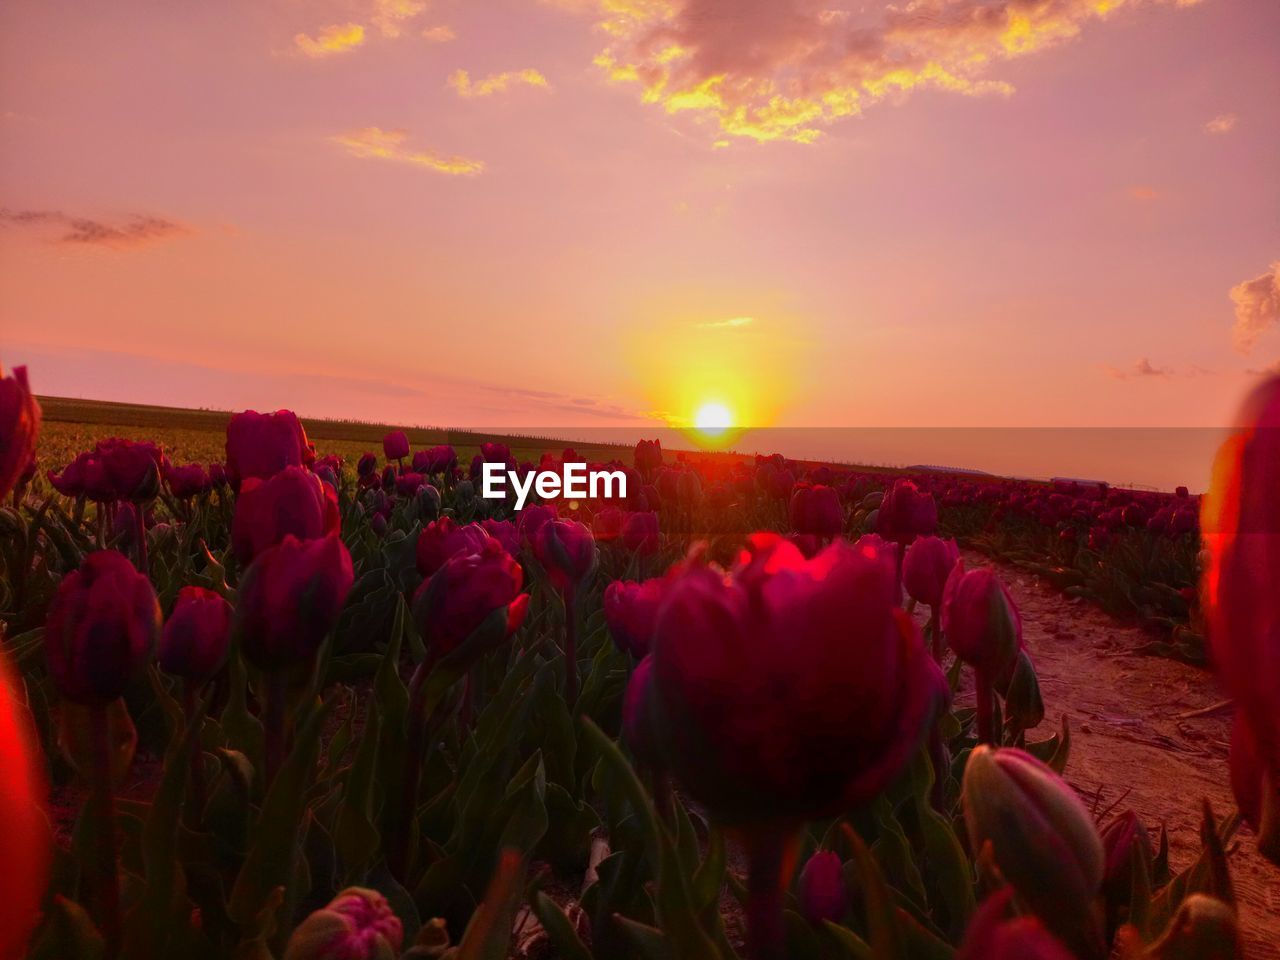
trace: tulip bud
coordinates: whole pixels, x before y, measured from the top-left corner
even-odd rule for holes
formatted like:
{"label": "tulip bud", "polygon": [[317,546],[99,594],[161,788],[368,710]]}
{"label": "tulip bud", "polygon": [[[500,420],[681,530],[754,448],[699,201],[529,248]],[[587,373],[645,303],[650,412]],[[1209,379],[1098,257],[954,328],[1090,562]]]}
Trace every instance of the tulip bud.
{"label": "tulip bud", "polygon": [[798,898],[801,915],[809,922],[816,925],[824,921],[839,922],[849,910],[849,901],[843,875],[843,865],[838,855],[829,851],[817,851],[806,863],[801,871],[798,882]]}
{"label": "tulip bud", "polygon": [[49,609],[44,641],[50,674],[60,695],[78,704],[104,704],[122,695],[131,679],[149,661],[161,628],[160,609],[150,582],[119,552],[108,550],[89,554],[79,568],[63,577]]}
{"label": "tulip bud", "polygon": [[137,442],[115,437],[98,442],[95,449],[95,458],[100,464],[111,499],[141,502],[154,499],[159,494],[161,469],[164,462],[163,455],[157,445],[147,442]]}
{"label": "tulip bud", "polygon": [[1022,644],[1020,616],[1009,592],[995,572],[985,567],[966,572],[961,565],[957,565],[948,579],[943,593],[941,622],[948,644],[957,657],[981,671],[994,681],[1012,669]]}
{"label": "tulip bud", "polygon": [[1010,726],[1020,731],[1035,727],[1043,720],[1045,711],[1035,668],[1030,656],[1025,649],[1021,649],[1006,676],[996,679],[996,688],[1005,702],[1005,717]]}
{"label": "tulip bud", "polygon": [[591,530],[596,541],[600,543],[608,543],[618,539],[621,535],[625,517],[623,512],[620,508],[613,506],[604,506],[598,510],[591,519]]}
{"label": "tulip bud", "polygon": [[844,522],[843,509],[836,491],[829,486],[797,485],[792,494],[790,505],[790,522],[794,532],[821,537],[832,537],[841,535]]}
{"label": "tulip bud", "polygon": [[491,519],[484,519],[480,525],[484,531],[499,542],[508,553],[514,557],[519,556],[520,546],[520,533],[514,522],[505,520],[501,521]]}
{"label": "tulip bud", "polygon": [[14,368],[13,376],[6,376],[0,366],[0,499],[4,498],[16,486],[21,475],[33,459],[41,421],[41,409],[29,387],[25,365]]}
{"label": "tulip bud", "polygon": [[294,931],[287,944],[283,960],[398,960],[403,942],[402,924],[383,895],[375,890],[350,886],[341,892],[325,907],[310,914]]}
{"label": "tulip bud", "polygon": [[877,514],[876,531],[882,536],[905,546],[913,541],[919,535],[933,534],[937,527],[937,508],[932,494],[922,492],[912,480],[898,479],[885,493]]}
{"label": "tulip bud", "polygon": [[250,478],[243,482],[237,499],[232,528],[232,543],[236,555],[242,563],[247,563],[264,550],[281,542],[288,534],[303,540],[317,539],[339,531],[340,519],[336,493],[313,474],[297,466],[289,466],[265,480]]}
{"label": "tulip bud", "polygon": [[1192,893],[1182,901],[1166,929],[1157,941],[1140,954],[1140,960],[1238,960],[1244,956],[1240,942],[1236,911],[1232,906],[1216,898],[1200,893]]}
{"label": "tulip bud", "polygon": [[196,681],[210,680],[224,664],[229,648],[232,608],[225,598],[213,591],[196,586],[186,586],[180,590],[173,609],[164,626],[158,649],[159,664],[166,673]]}
{"label": "tulip bud", "polygon": [[412,472],[405,472],[397,475],[395,486],[396,491],[399,496],[407,498],[413,497],[426,483],[426,478],[423,474]]}
{"label": "tulip bud", "polygon": [[310,660],[316,654],[329,631],[334,627],[353,583],[353,567],[347,548],[336,535],[304,541],[287,534],[282,542],[259,553],[241,581],[233,621],[245,654],[259,668],[270,670]]}
{"label": "tulip bud", "polygon": [[625,548],[644,557],[652,556],[658,551],[660,544],[659,517],[653,510],[628,513],[622,529],[622,541]]}
{"label": "tulip bud", "polygon": [[1028,916],[1006,918],[1013,892],[1006,888],[987,899],[974,914],[961,946],[955,955],[955,960],[1074,960],[1073,954],[1034,917]]}
{"label": "tulip bud", "polygon": [[554,519],[541,525],[532,544],[535,556],[544,569],[552,585],[562,593],[582,582],[594,570],[596,559],[595,542],[590,530],[582,524],[574,521]]}
{"label": "tulip bud", "polygon": [[959,549],[954,540],[946,540],[933,536],[922,536],[915,540],[907,549],[903,557],[902,570],[903,583],[908,595],[918,602],[936,609],[940,608],[947,581],[959,558]]}
{"label": "tulip bud", "polygon": [[1105,866],[1103,891],[1113,928],[1124,919],[1123,912],[1130,906],[1135,878],[1141,876],[1149,890],[1155,855],[1149,834],[1134,812],[1130,810],[1117,815],[1100,829],[1105,855]]}
{"label": "tulip bud", "polygon": [[262,479],[268,478],[289,466],[304,466],[313,455],[304,428],[293,411],[281,410],[271,414],[261,414],[250,410],[233,415],[228,424],[226,446],[227,458],[226,471],[233,486],[238,488],[242,480],[252,477]]}
{"label": "tulip bud", "polygon": [[210,479],[204,468],[198,462],[181,466],[166,465],[164,472],[164,478],[172,495],[176,498],[182,500],[190,499],[207,492],[210,487]]}
{"label": "tulip bud", "polygon": [[368,478],[376,474],[378,461],[376,455],[371,452],[365,452],[360,457],[357,464],[357,475],[362,479]]}
{"label": "tulip bud", "polygon": [[665,595],[666,579],[654,578],[640,583],[632,581],[613,581],[605,590],[603,601],[603,612],[612,638],[619,649],[637,658],[645,657],[649,653],[659,608]]}
{"label": "tulip bud", "polygon": [[410,455],[410,444],[407,435],[402,431],[394,431],[385,435],[383,439],[383,451],[386,459],[399,461]]}
{"label": "tulip bud", "polygon": [[1092,912],[1094,900],[1101,889],[1105,866],[1104,849],[1091,815],[1074,791],[1043,763],[1023,751],[1012,748],[997,749],[981,744],[972,750],[963,775],[962,792],[964,815],[972,850],[978,855],[989,843],[996,868],[1027,905],[1070,946],[1090,955],[1096,954],[1102,936]]}

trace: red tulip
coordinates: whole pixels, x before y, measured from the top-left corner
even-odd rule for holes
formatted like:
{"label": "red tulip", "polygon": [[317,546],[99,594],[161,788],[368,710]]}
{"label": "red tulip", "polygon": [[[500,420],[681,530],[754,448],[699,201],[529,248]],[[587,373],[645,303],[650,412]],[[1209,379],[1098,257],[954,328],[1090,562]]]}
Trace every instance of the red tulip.
{"label": "red tulip", "polygon": [[611,636],[619,649],[638,658],[645,657],[650,651],[658,610],[666,593],[667,581],[663,578],[655,578],[639,583],[632,581],[614,581],[604,590],[603,611]]}
{"label": "red tulip", "polygon": [[586,578],[594,568],[596,556],[595,543],[590,530],[582,524],[575,521],[555,519],[540,525],[532,545],[535,556],[544,569],[552,585],[561,592],[571,589]]}
{"label": "red tulip", "polygon": [[262,414],[250,410],[233,415],[228,424],[226,445],[227,457],[226,469],[233,486],[238,487],[241,481],[248,478],[266,479],[289,466],[304,466],[315,458],[301,422],[293,411],[281,410],[271,414]]}
{"label": "red tulip", "polygon": [[340,520],[336,492],[311,472],[291,465],[265,480],[250,478],[243,482],[237,499],[232,528],[232,541],[236,556],[246,564],[267,548],[281,543],[288,534],[302,540],[316,539],[338,531]]}
{"label": "red tulip", "polygon": [[844,514],[838,495],[830,486],[797,485],[793,491],[790,506],[790,520],[792,528],[798,533],[826,537],[839,536],[843,530]]}
{"label": "red tulip", "polygon": [[12,376],[6,376],[0,366],[0,499],[4,498],[17,484],[20,477],[33,459],[41,421],[41,409],[29,387],[26,366],[14,368]]}
{"label": "red tulip", "polygon": [[452,557],[480,552],[486,542],[491,539],[480,524],[459,525],[448,515],[428,524],[419,535],[416,547],[416,561],[418,570],[421,575],[429,578]]}
{"label": "red tulip", "polygon": [[287,534],[281,542],[258,553],[241,582],[233,620],[245,655],[261,669],[272,670],[311,660],[317,653],[326,635],[334,628],[353,583],[353,567],[347,548],[336,535],[304,540]]}
{"label": "red tulip", "polygon": [[619,508],[614,506],[604,506],[596,512],[592,518],[591,529],[596,542],[610,542],[617,539],[621,536],[626,514]]}
{"label": "red tulip", "polygon": [[1255,390],[1245,402],[1235,433],[1223,446],[1215,462],[1210,489],[1204,500],[1200,528],[1210,556],[1202,581],[1202,596],[1215,665],[1237,708],[1233,745],[1233,785],[1241,808],[1258,831],[1259,850],[1274,863],[1280,864],[1280,596],[1275,588],[1280,576],[1280,456],[1280,378],[1272,377]]}
{"label": "red tulip", "polygon": [[955,960],[1074,960],[1074,955],[1033,916],[1006,918],[1014,890],[1006,887],[990,897],[981,905],[972,918],[963,943],[955,955]]}
{"label": "red tulip", "polygon": [[652,511],[630,512],[626,518],[622,532],[622,541],[625,548],[644,557],[652,556],[658,551],[660,544],[659,519],[657,513]]}
{"label": "red tulip", "polygon": [[438,659],[452,652],[478,629],[495,610],[506,608],[505,630],[494,639],[499,642],[519,628],[527,609],[528,595],[520,592],[523,581],[522,569],[497,540],[485,535],[475,549],[449,557],[419,588],[415,595],[413,607],[414,616],[431,656]]}
{"label": "red tulip", "polygon": [[164,625],[158,649],[159,664],[166,673],[196,681],[204,681],[212,678],[222,666],[229,650],[232,609],[228,601],[216,592],[196,586],[186,586],[180,590],[173,609]]}
{"label": "red tulip", "polygon": [[130,681],[149,661],[160,630],[160,609],[150,582],[119,552],[108,550],[88,554],[80,568],[64,576],[49,608],[44,640],[49,672],[61,697],[81,704],[104,704],[122,695]]}
{"label": "red tulip", "polygon": [[937,508],[932,494],[921,492],[913,481],[906,479],[897,479],[885,494],[877,513],[877,532],[888,539],[904,545],[909,544],[919,535],[933,534],[937,527]]}
{"label": "red tulip", "polygon": [[832,814],[875,797],[899,772],[919,745],[935,705],[925,652],[912,622],[896,605],[893,573],[882,563],[839,541],[808,562],[792,545],[773,535],[757,533],[733,572],[728,577],[708,567],[689,566],[674,579],[658,620],[653,644],[656,710],[674,771],[692,795],[725,822],[798,821]]}
{"label": "red tulip", "polygon": [[161,471],[165,463],[162,452],[155,444],[148,442],[137,442],[115,437],[97,442],[93,458],[99,462],[113,499],[142,502],[154,499],[159,491]]}
{"label": "red tulip", "polygon": [[949,645],[957,657],[986,674],[995,683],[1012,669],[1022,644],[1020,615],[1007,588],[995,572],[988,568],[980,568],[965,572],[963,565],[957,564],[946,583],[943,596],[941,624]]}
{"label": "red tulip", "polygon": [[940,608],[947,581],[959,558],[959,549],[954,540],[943,540],[934,536],[921,536],[907,548],[904,555],[902,569],[903,582],[908,594],[918,602],[934,608]]}
{"label": "red tulip", "polygon": [[385,459],[398,461],[410,455],[410,443],[405,431],[394,431],[386,434],[382,440]]}
{"label": "red tulip", "polygon": [[488,518],[482,521],[480,525],[484,531],[503,545],[504,549],[514,557],[519,556],[520,546],[520,536],[519,531],[514,522],[506,520],[501,521]]}
{"label": "red tulip", "polygon": [[829,851],[817,851],[806,863],[800,873],[798,884],[798,898],[801,915],[812,924],[819,924],[824,921],[839,922],[849,910],[849,901],[843,874],[843,865],[838,855]]}
{"label": "red tulip", "polygon": [[205,493],[210,489],[210,479],[208,474],[198,462],[180,466],[165,465],[164,478],[172,495],[176,498],[182,500],[190,499]]}
{"label": "red tulip", "polygon": [[4,655],[0,651],[0,824],[0,861],[5,865],[0,877],[0,958],[18,958],[26,956],[27,939],[37,924],[42,900],[45,893],[52,843],[48,822],[43,809],[48,795],[38,745],[27,725],[16,691],[17,687]]}

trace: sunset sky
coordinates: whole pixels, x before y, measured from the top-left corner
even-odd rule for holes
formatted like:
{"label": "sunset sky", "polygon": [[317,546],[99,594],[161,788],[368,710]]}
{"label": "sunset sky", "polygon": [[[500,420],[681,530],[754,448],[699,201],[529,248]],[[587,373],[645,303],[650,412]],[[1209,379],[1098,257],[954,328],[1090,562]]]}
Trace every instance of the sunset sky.
{"label": "sunset sky", "polygon": [[741,423],[794,426],[1209,425],[1224,422],[1251,381],[1280,358],[1280,53],[1280,5],[1273,0],[933,0],[896,4],[780,0],[404,0],[80,3],[16,0],[0,8],[0,363],[26,363],[40,393],[186,405],[273,408],[410,423],[518,427],[681,422],[708,400],[726,404]]}

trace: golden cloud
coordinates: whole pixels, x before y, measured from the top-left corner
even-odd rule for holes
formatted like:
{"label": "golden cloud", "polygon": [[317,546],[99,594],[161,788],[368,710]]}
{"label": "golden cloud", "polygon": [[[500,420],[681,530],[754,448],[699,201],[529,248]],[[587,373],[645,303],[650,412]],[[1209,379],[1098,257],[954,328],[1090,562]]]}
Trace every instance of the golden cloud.
{"label": "golden cloud", "polygon": [[[711,124],[719,137],[812,142],[835,120],[860,114],[870,104],[924,87],[968,95],[1009,95],[1013,87],[989,74],[997,65],[1072,39],[1091,21],[1107,19],[1121,8],[1158,4],[1191,5],[1195,0],[915,0],[874,13],[852,0],[598,0],[592,5],[607,46],[594,60],[613,83],[639,86],[642,99],[672,114],[687,113]],[[543,0],[567,9],[579,9],[586,0]]]}
{"label": "golden cloud", "polygon": [[1273,262],[1267,271],[1252,279],[1241,282],[1232,288],[1228,295],[1234,305],[1235,321],[1233,329],[1233,338],[1238,351],[1248,353],[1263,333],[1280,322],[1280,261]]}
{"label": "golden cloud", "polygon": [[550,87],[547,78],[536,69],[529,68],[521,70],[493,74],[473,82],[467,70],[459,69],[448,78],[448,85],[457,91],[458,95],[464,98],[485,97],[508,90],[512,86],[520,85],[544,88]]}
{"label": "golden cloud", "polygon": [[455,155],[442,155],[432,151],[410,149],[405,145],[409,135],[402,129],[385,130],[379,127],[372,126],[332,137],[331,141],[345,148],[349,154],[361,158],[385,160],[413,165],[441,173],[458,176],[476,176],[484,170],[484,162]]}
{"label": "golden cloud", "polygon": [[314,37],[301,33],[297,34],[294,39],[296,49],[305,56],[313,58],[322,58],[349,51],[363,44],[365,37],[364,27],[356,22],[326,26]]}
{"label": "golden cloud", "polygon": [[376,0],[371,20],[384,37],[393,38],[400,36],[405,22],[414,19],[426,10],[428,5],[424,0]]}

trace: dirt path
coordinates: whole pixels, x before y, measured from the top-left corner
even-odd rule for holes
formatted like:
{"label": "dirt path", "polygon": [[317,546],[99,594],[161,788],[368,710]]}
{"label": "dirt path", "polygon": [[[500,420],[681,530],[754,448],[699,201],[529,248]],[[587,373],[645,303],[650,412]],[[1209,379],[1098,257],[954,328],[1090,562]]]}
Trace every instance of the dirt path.
{"label": "dirt path", "polygon": [[[1067,717],[1073,736],[1066,777],[1083,795],[1092,796],[1101,788],[1105,806],[1130,790],[1121,807],[1132,807],[1155,834],[1162,822],[1168,830],[1171,866],[1175,871],[1189,864],[1199,852],[1200,798],[1207,797],[1219,818],[1236,810],[1228,782],[1227,755],[1231,719],[1221,711],[1205,717],[1181,718],[1223,699],[1212,675],[1174,661],[1132,653],[1151,638],[1138,628],[1125,626],[1091,605],[1068,598],[1038,579],[1012,568],[999,567],[1022,614],[1025,642],[1035,662],[1047,711],[1043,731]],[[1257,856],[1253,833],[1244,826],[1230,863],[1247,955],[1252,960],[1280,960],[1280,871]],[[983,555],[965,551],[965,564],[993,566]]]}

